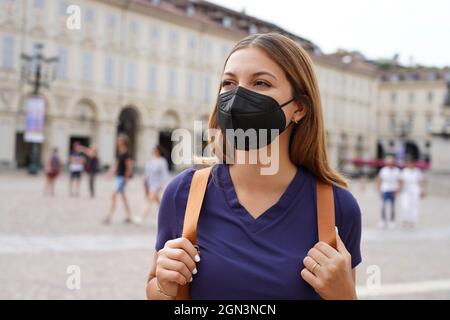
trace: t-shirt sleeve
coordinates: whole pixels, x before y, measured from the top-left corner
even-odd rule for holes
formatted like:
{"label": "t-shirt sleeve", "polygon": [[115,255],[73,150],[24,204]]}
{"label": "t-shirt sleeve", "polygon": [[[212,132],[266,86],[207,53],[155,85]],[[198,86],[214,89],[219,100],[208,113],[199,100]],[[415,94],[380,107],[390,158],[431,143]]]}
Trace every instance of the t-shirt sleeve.
{"label": "t-shirt sleeve", "polygon": [[156,251],[162,249],[167,241],[180,237],[184,218],[184,212],[191,180],[195,169],[191,168],[185,170],[179,174],[170,181],[165,189],[161,199],[158,215],[157,233],[155,247]]}
{"label": "t-shirt sleeve", "polygon": [[362,261],[360,245],[361,243],[361,233],[362,229],[360,208],[354,196],[347,190],[339,187],[335,187],[334,191],[336,210],[336,223],[339,235],[345,245],[346,248],[351,255],[352,264],[352,268],[355,268]]}

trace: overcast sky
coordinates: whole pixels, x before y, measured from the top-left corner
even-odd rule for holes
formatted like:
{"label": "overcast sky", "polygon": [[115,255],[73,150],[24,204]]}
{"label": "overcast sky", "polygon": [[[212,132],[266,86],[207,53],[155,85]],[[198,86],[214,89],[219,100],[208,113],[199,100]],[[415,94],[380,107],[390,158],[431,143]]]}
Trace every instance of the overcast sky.
{"label": "overcast sky", "polygon": [[326,53],[330,53],[339,48],[361,51],[368,59],[373,59],[385,57],[390,58],[397,52],[400,56],[400,61],[405,64],[409,64],[412,56],[413,62],[431,66],[450,66],[450,0],[209,0],[213,2],[240,11],[245,7],[247,14],[272,22],[289,31],[312,41],[318,45]]}

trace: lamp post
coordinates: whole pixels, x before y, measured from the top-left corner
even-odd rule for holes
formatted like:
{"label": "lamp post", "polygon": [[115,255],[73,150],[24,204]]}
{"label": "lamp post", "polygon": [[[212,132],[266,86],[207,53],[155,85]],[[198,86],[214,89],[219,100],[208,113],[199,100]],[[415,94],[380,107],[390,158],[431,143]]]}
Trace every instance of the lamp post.
{"label": "lamp post", "polygon": [[[55,66],[59,59],[56,57],[47,58],[42,55],[43,44],[39,43],[34,46],[33,55],[28,55],[23,53],[21,54],[22,66],[22,72],[21,74],[22,78],[25,82],[33,87],[33,94],[35,97],[39,97],[39,90],[43,87],[48,89],[50,83],[55,77]],[[30,143],[31,150],[30,155],[30,161],[28,171],[31,174],[36,174],[38,170],[38,144],[41,142],[31,141],[26,141]]]}

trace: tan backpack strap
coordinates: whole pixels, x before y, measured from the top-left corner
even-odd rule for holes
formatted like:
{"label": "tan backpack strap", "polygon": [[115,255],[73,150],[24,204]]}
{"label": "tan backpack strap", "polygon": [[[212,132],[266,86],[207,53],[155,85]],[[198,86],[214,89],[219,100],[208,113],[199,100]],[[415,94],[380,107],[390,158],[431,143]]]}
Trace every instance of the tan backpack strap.
{"label": "tan backpack strap", "polygon": [[182,237],[186,238],[194,244],[196,243],[196,235],[197,225],[203,200],[206,189],[209,176],[210,175],[211,167],[207,167],[196,171],[193,176],[190,188],[186,207],[184,220]]}
{"label": "tan backpack strap", "polygon": [[[196,234],[198,221],[210,173],[212,167],[208,167],[195,171],[192,179],[187,202],[186,207],[183,228],[182,237],[186,238],[191,241],[192,244],[196,245]],[[176,299],[179,300],[188,300],[190,299],[188,283],[183,286],[179,286],[178,293]]]}
{"label": "tan backpack strap", "polygon": [[335,210],[334,201],[333,186],[329,184],[324,183],[317,181],[316,185],[317,203],[317,211],[318,233],[319,241],[323,241],[331,246],[336,249],[336,240],[335,217]]}

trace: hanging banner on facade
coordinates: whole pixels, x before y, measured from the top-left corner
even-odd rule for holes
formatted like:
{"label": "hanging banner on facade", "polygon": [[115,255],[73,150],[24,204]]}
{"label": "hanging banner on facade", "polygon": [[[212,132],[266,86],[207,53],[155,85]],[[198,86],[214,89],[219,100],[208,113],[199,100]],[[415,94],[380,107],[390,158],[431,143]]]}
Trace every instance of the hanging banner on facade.
{"label": "hanging banner on facade", "polygon": [[44,140],[44,132],[45,102],[44,98],[40,96],[30,96],[25,103],[26,116],[25,125],[25,131],[24,140],[27,142],[38,143],[42,143]]}

